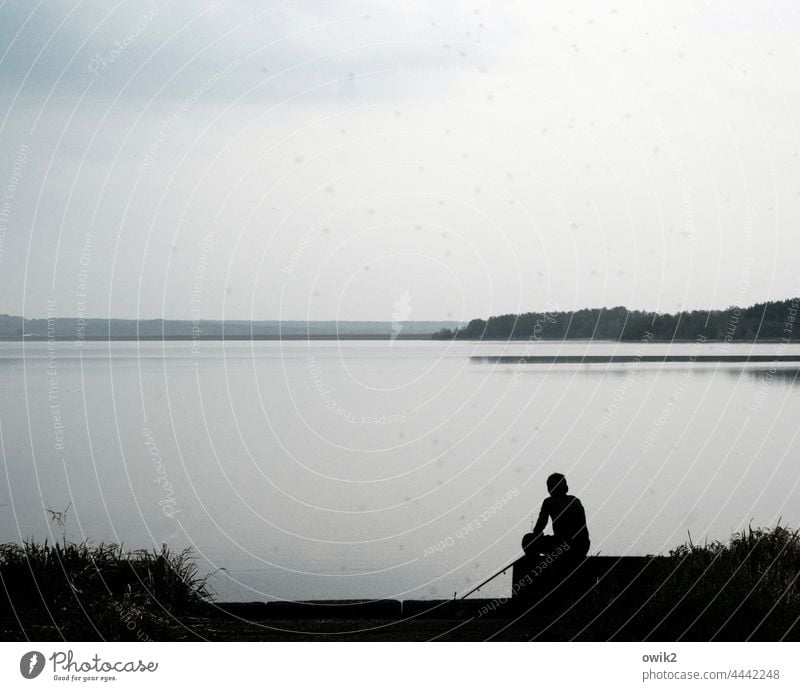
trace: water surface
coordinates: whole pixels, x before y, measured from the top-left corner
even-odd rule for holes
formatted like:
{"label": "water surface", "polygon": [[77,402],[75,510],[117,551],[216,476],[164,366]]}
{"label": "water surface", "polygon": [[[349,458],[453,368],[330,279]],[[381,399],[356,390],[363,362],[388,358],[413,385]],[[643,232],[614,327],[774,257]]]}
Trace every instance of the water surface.
{"label": "water surface", "polygon": [[[194,545],[205,571],[218,570],[212,581],[221,600],[375,597],[439,598],[461,593],[513,559],[544,494],[544,480],[550,472],[563,471],[586,507],[594,554],[660,553],[684,541],[724,538],[748,525],[800,524],[797,368],[789,364],[649,363],[569,365],[472,362],[471,355],[636,354],[800,354],[800,347],[693,344],[540,343],[264,341],[260,342],[192,342],[0,343],[0,541],[50,537],[119,541],[130,547]],[[508,594],[510,576],[486,589],[488,595]],[[62,510],[70,506],[62,529],[45,509]]]}

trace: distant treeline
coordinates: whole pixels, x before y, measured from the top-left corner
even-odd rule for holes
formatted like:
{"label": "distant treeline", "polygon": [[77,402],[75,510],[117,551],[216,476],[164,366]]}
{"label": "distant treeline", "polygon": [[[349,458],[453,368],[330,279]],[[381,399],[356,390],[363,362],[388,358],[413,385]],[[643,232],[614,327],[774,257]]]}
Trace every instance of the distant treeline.
{"label": "distant treeline", "polygon": [[0,338],[20,338],[24,336],[34,338],[83,339],[126,339],[149,338],[179,339],[210,338],[243,338],[324,336],[405,338],[417,336],[427,338],[436,331],[444,328],[455,329],[461,325],[454,321],[293,321],[263,320],[259,321],[237,320],[186,320],[152,319],[145,320],[59,317],[50,319],[42,318],[29,319],[0,313]]}
{"label": "distant treeline", "polygon": [[671,341],[704,338],[708,340],[750,342],[761,340],[793,340],[795,327],[800,337],[800,325],[796,324],[800,298],[781,301],[759,303],[749,307],[730,307],[723,310],[687,311],[671,314],[633,310],[622,307],[584,309],[575,311],[535,312],[516,315],[510,314],[491,317],[487,320],[473,319],[465,327],[454,329],[441,329],[432,336],[437,339],[529,339],[540,340],[593,339],[624,341],[637,341],[642,339]]}

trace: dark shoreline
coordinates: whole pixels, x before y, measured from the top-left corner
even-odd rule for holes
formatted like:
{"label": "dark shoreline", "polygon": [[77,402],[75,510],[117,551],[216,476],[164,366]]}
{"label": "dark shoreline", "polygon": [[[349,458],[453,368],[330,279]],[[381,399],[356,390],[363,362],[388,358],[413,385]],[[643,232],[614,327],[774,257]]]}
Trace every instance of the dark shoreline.
{"label": "dark shoreline", "polygon": [[8,336],[0,336],[0,342],[45,342],[49,341],[82,343],[89,342],[193,342],[254,341],[341,341],[345,340],[364,341],[386,341],[395,340],[428,342],[433,340],[431,335],[397,335],[394,339],[390,336],[381,334],[351,335],[346,334],[338,335],[309,334],[311,335],[232,335],[225,336],[217,335],[200,336],[182,335],[162,336],[158,335],[130,336],[88,336],[81,339],[62,335],[51,337],[39,335],[34,335],[22,337]]}
{"label": "dark shoreline", "polygon": [[[433,334],[414,334],[393,336],[382,334],[319,334],[299,335],[208,335],[203,336],[179,335],[163,336],[159,335],[127,336],[90,336],[80,339],[73,336],[64,336],[28,335],[24,336],[0,335],[0,342],[46,342],[50,340],[58,342],[146,342],[239,341],[387,341],[393,340],[435,342],[451,341],[465,343],[532,343],[530,338],[477,338],[441,339],[433,338]],[[621,340],[580,338],[568,339],[539,339],[536,343],[544,344],[575,343],[615,344],[641,344],[640,339]],[[766,338],[753,341],[746,340],[734,341],[707,339],[703,343],[712,344],[753,345],[787,344],[786,340],[779,338]],[[647,345],[655,345],[697,344],[697,339],[651,339]],[[516,360],[520,358],[509,356]]]}
{"label": "dark shoreline", "polygon": [[791,362],[800,363],[800,355],[780,355],[752,354],[730,355],[723,354],[717,355],[669,355],[562,355],[520,356],[504,355],[500,356],[484,355],[471,356],[471,361],[489,364],[611,364],[634,363],[693,363],[716,362],[749,363]]}
{"label": "dark shoreline", "polygon": [[278,640],[532,640],[634,641],[655,640],[800,641],[800,593],[796,576],[800,571],[800,532],[777,524],[774,528],[747,528],[733,534],[729,540],[680,545],[665,555],[630,556],[592,555],[576,560],[557,561],[557,554],[519,557],[479,585],[478,589],[511,570],[511,587],[498,598],[470,597],[476,589],[449,600],[360,599],[250,602],[216,602],[208,575],[200,573],[191,546],[180,551],[166,547],[131,550],[114,543],[28,542],[0,544],[0,640],[111,640],[144,641],[216,640],[239,641]]}

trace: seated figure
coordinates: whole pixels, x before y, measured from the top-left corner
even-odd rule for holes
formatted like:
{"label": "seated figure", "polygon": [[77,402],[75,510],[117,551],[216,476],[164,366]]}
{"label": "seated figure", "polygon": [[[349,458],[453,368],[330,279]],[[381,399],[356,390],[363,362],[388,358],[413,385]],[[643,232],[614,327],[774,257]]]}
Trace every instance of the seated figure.
{"label": "seated figure", "polygon": [[[522,542],[523,550],[527,556],[535,557],[552,553],[560,547],[568,552],[572,559],[580,559],[586,556],[589,550],[590,544],[584,508],[578,498],[569,494],[565,475],[555,472],[547,478],[548,497],[543,501],[538,518],[532,532],[525,535]],[[549,519],[552,521],[553,535],[544,535],[543,532]]]}

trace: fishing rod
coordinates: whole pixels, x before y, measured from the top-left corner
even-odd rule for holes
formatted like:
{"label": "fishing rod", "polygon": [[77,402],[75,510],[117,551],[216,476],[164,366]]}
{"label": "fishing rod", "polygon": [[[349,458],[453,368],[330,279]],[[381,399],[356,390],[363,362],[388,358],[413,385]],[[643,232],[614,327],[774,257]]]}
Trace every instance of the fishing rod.
{"label": "fishing rod", "polygon": [[497,577],[505,573],[508,569],[513,567],[518,561],[525,557],[519,557],[488,578],[472,589],[460,598],[459,599],[463,600],[473,593],[479,590],[485,585]]}

